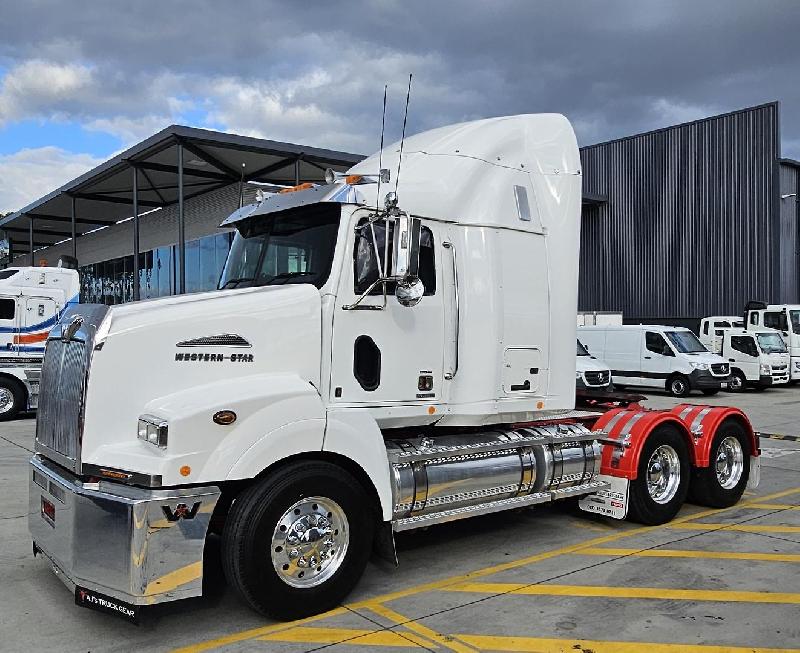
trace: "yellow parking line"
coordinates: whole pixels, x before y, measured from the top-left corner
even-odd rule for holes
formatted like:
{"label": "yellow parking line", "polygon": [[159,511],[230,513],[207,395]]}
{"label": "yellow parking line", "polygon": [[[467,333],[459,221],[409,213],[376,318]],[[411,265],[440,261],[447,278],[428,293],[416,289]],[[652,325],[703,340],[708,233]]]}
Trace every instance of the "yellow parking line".
{"label": "yellow parking line", "polygon": [[367,608],[379,615],[384,617],[395,623],[443,646],[459,653],[474,653],[474,649],[457,641],[451,636],[443,635],[421,624],[410,619],[383,605],[376,603],[370,603]]}
{"label": "yellow parking line", "polygon": [[772,510],[800,510],[800,505],[773,503],[753,503],[749,502],[743,505],[743,507],[755,509]]}
{"label": "yellow parking line", "polygon": [[607,548],[598,547],[582,549],[576,555],[617,556],[650,557],[655,558],[696,558],[742,560],[773,562],[786,562],[793,563],[800,562],[800,554],[790,554],[747,552],[737,552],[667,549],[650,549],[646,550],[617,548]]}
{"label": "yellow parking line", "polygon": [[506,636],[456,635],[461,639],[480,649],[495,651],[516,651],[532,653],[558,653],[588,651],[595,653],[800,653],[800,649],[785,649],[750,647],[654,643],[584,640],[550,639],[542,638]]}
{"label": "yellow parking line", "polygon": [[672,588],[589,586],[538,584],[525,586],[513,583],[466,583],[451,587],[446,591],[468,592],[486,594],[501,594],[614,598],[702,601],[761,603],[779,604],[800,604],[800,593],[714,590],[676,589]]}
{"label": "yellow parking line", "polygon": [[800,526],[764,525],[712,523],[701,522],[699,523],[677,523],[667,524],[666,527],[671,529],[690,530],[710,530],[740,532],[761,533],[782,533],[786,534],[795,533],[800,533]]}
{"label": "yellow parking line", "polygon": [[281,632],[264,635],[256,639],[263,641],[323,644],[330,644],[345,643],[349,645],[375,647],[384,646],[417,648],[419,644],[424,647],[432,647],[432,642],[417,637],[413,632],[402,635],[389,630],[369,631],[371,630],[316,627],[296,627]]}

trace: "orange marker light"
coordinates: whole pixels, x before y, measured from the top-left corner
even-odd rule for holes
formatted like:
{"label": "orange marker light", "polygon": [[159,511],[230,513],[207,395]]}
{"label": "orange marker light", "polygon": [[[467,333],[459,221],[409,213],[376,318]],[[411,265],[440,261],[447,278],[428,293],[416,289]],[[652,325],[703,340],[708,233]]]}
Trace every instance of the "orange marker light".
{"label": "orange marker light", "polygon": [[429,406],[428,409],[428,414],[432,415],[435,414],[436,410],[436,407],[434,406]]}
{"label": "orange marker light", "polygon": [[314,187],[314,183],[306,182],[301,184],[287,188],[281,189],[278,194],[296,192],[309,189]]}
{"label": "orange marker light", "polygon": [[543,401],[539,401],[538,403],[537,401],[537,409],[543,409],[545,404],[544,403]]}
{"label": "orange marker light", "polygon": [[182,476],[186,477],[190,475],[191,471],[191,467],[187,465],[185,465],[180,468],[179,472]]}
{"label": "orange marker light", "polygon": [[350,184],[355,184],[359,183],[362,179],[362,175],[349,175],[345,177],[345,183]]}

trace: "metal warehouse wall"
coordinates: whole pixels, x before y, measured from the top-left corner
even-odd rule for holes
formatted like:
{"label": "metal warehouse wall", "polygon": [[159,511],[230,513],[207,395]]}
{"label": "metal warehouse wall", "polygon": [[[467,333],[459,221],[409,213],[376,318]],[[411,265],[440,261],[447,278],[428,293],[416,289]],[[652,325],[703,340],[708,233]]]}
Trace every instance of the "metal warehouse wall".
{"label": "metal warehouse wall", "polygon": [[780,214],[780,246],[781,286],[780,291],[781,303],[792,303],[797,302],[800,288],[800,263],[798,247],[798,224],[800,220],[800,203],[797,199],[800,195],[800,163],[793,162],[780,164],[780,193],[782,197],[779,208]]}
{"label": "metal warehouse wall", "polygon": [[[748,299],[776,300],[781,296],[779,258],[778,103],[773,103],[581,149],[584,191],[607,197],[607,203],[583,209],[579,294],[579,310],[622,311],[628,321],[659,321],[667,323],[694,323],[696,319],[709,314],[739,314]],[[788,293],[796,293],[796,287],[786,286]]]}

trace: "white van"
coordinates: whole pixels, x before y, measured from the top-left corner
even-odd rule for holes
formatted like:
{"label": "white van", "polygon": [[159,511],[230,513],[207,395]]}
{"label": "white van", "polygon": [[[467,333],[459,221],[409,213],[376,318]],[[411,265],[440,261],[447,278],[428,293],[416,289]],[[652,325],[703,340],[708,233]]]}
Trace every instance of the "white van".
{"label": "white van", "polygon": [[578,339],[577,344],[576,371],[576,385],[577,389],[586,389],[593,390],[608,391],[612,389],[610,368],[604,363],[591,356]]}
{"label": "white van", "polygon": [[685,397],[694,389],[700,390],[706,395],[714,395],[729,381],[730,367],[727,361],[718,355],[709,352],[690,329],[678,327],[638,325],[620,326],[591,326],[578,328],[579,338],[591,354],[603,360],[611,367],[613,383],[617,389],[628,385],[664,389],[677,397]]}
{"label": "white van", "polygon": [[721,351],[722,356],[728,359],[731,367],[731,378],[728,385],[729,391],[738,392],[749,386],[761,390],[773,385],[788,384],[790,357],[781,333],[771,329],[763,329],[759,331],[751,331],[743,329],[725,329]]}
{"label": "white van", "polygon": [[710,316],[702,319],[700,324],[699,339],[704,346],[710,351],[714,353],[720,353],[721,349],[724,329],[736,328],[741,329],[745,328],[744,320],[742,316]]}

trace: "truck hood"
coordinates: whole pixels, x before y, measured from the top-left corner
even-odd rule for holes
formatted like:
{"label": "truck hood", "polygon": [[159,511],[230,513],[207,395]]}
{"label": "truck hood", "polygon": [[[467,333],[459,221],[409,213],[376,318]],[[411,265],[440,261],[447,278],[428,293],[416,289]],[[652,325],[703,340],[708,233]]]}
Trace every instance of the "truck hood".
{"label": "truck hood", "polygon": [[706,363],[710,365],[713,364],[719,364],[723,363],[727,364],[728,361],[719,355],[709,352],[698,352],[685,354],[692,362]]}
{"label": "truck hood", "polygon": [[576,356],[576,372],[598,371],[596,372],[610,371],[610,368],[602,362],[589,356]]}

